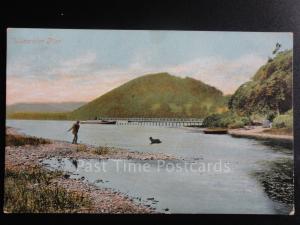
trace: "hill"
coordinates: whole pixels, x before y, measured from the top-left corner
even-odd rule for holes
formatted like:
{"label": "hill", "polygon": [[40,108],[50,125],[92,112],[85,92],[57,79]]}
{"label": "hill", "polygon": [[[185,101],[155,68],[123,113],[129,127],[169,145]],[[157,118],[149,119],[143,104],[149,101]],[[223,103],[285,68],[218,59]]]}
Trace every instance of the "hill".
{"label": "hill", "polygon": [[125,117],[204,117],[211,113],[226,111],[227,98],[223,96],[221,91],[198,80],[190,78],[182,78],[171,75],[167,73],[160,73],[156,74],[151,74],[140,77],[130,81],[118,87],[70,113],[70,118],[79,119],[92,119],[96,116]]}
{"label": "hill", "polygon": [[292,108],[292,51],[288,50],[279,53],[272,59],[271,59],[259,69],[250,81],[245,83],[239,87],[229,100],[228,106],[231,110],[249,115],[254,113],[261,114],[267,114],[272,113],[281,114],[286,112]]}
{"label": "hill", "polygon": [[60,103],[18,103],[6,106],[6,110],[7,114],[9,114],[19,112],[67,112],[72,111],[78,108],[86,103],[87,102],[64,102]]}

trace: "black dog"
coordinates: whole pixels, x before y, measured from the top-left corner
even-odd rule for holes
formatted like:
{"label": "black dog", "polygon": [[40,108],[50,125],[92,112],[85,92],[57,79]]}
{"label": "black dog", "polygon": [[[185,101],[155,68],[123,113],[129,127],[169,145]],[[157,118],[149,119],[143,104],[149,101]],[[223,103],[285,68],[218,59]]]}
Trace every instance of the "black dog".
{"label": "black dog", "polygon": [[151,137],[149,138],[151,142],[151,144],[156,144],[163,143],[158,139],[154,139]]}

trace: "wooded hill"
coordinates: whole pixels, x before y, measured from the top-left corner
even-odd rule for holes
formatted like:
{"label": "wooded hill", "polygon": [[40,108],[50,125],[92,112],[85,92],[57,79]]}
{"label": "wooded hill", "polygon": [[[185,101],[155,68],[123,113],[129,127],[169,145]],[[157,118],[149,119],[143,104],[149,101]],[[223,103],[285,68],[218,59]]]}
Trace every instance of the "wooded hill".
{"label": "wooded hill", "polygon": [[118,87],[70,113],[70,117],[76,119],[92,119],[96,117],[204,117],[212,113],[214,113],[226,111],[228,98],[224,97],[221,91],[198,80],[190,78],[181,78],[165,73],[153,74],[145,75],[130,81]]}
{"label": "wooded hill", "polygon": [[228,103],[228,107],[232,110],[237,112],[241,112],[245,114],[257,113],[264,114],[272,113],[281,114],[286,112],[292,108],[292,77],[293,79],[292,70],[292,53],[291,49],[286,51],[280,52],[273,59],[269,59],[269,61],[259,69],[250,81],[245,83],[239,87],[235,93],[233,94]]}

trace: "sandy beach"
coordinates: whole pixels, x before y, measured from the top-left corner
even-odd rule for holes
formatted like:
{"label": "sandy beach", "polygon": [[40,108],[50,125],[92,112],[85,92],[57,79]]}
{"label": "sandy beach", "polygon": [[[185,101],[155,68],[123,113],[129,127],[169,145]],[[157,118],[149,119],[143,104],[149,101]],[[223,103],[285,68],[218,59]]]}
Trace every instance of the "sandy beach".
{"label": "sandy beach", "polygon": [[228,133],[234,137],[244,137],[260,139],[271,140],[287,141],[292,142],[293,140],[293,135],[279,134],[274,134],[264,132],[270,130],[270,128],[264,128],[261,126],[256,126],[254,127],[249,127],[237,129],[230,129],[229,128]]}

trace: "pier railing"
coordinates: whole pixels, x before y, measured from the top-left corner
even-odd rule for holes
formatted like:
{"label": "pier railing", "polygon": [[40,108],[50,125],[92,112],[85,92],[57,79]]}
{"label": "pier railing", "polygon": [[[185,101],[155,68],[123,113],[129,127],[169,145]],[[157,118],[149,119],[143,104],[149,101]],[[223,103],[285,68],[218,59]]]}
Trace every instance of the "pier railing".
{"label": "pier railing", "polygon": [[99,117],[98,120],[112,121],[116,121],[116,125],[139,125],[160,126],[201,126],[203,121],[203,119],[197,118],[154,118],[134,117],[127,118],[109,117]]}

